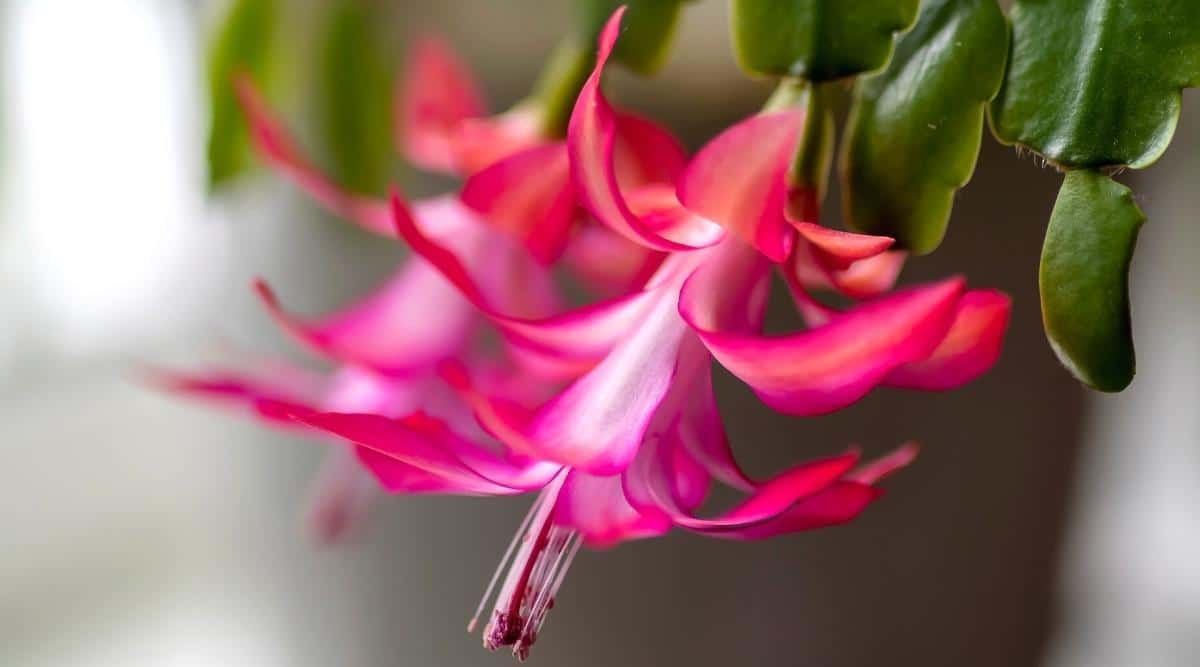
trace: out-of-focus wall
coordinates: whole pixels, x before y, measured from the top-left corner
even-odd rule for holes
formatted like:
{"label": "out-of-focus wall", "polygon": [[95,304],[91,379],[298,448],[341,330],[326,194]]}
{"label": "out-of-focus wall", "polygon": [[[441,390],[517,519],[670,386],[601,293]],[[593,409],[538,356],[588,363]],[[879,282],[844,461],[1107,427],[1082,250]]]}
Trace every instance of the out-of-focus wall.
{"label": "out-of-focus wall", "polygon": [[[299,311],[318,312],[366,289],[396,262],[398,249],[323,218],[286,186],[267,175],[219,203],[202,203],[200,80],[195,5],[161,0],[97,0],[85,15],[73,0],[15,0],[5,11],[5,183],[0,311],[11,316],[0,338],[12,351],[0,369],[0,513],[6,533],[0,564],[0,665],[467,665],[495,663],[462,628],[528,501],[396,497],[381,504],[358,544],[324,551],[306,541],[295,518],[321,446],[151,393],[134,381],[133,363],[148,357],[186,363],[223,342],[280,353],[291,351],[248,296],[249,276],[265,274]],[[975,182],[961,193],[946,245],[934,256],[912,262],[906,281],[963,271],[975,285],[1003,287],[1016,299],[1012,330],[1001,365],[977,384],[949,396],[882,391],[843,414],[804,421],[775,415],[724,374],[717,389],[737,452],[755,473],[857,443],[874,453],[914,437],[925,445],[920,463],[888,483],[889,495],[852,526],[757,544],[715,542],[683,535],[580,555],[532,656],[544,665],[962,665],[1007,667],[1036,664],[1053,623],[1054,573],[1078,441],[1083,392],[1056,364],[1041,335],[1035,285],[1040,239],[1059,179],[988,140]],[[724,1],[689,4],[672,62],[656,79],[612,76],[616,97],[677,127],[691,146],[761,104],[767,90],[739,74],[729,53]],[[566,21],[565,2],[460,0],[400,3],[397,36],[438,29],[459,46],[499,105],[519,98]],[[54,341],[66,326],[50,305],[61,295],[60,277],[75,286],[84,311],[77,339],[88,353]],[[48,88],[75,104],[58,118],[74,141],[57,144],[39,109]],[[132,90],[165,127],[159,136],[115,112],[129,102],[111,91]],[[102,180],[107,197],[77,206],[91,215],[59,215],[82,179]],[[104,65],[112,43],[141,43],[147,46],[119,68]],[[141,289],[132,308],[92,284]],[[772,327],[786,328],[797,320],[782,300],[772,306]],[[41,49],[70,59],[59,70],[25,54]],[[28,198],[25,178],[62,197]],[[438,186],[411,174],[405,186],[422,193]],[[165,188],[178,193],[152,209],[144,202]],[[43,91],[30,98],[20,81],[42,81]],[[126,155],[144,156],[139,164],[105,168]],[[88,348],[93,336],[110,335],[111,345]],[[38,164],[63,165],[64,172],[35,170]]]}

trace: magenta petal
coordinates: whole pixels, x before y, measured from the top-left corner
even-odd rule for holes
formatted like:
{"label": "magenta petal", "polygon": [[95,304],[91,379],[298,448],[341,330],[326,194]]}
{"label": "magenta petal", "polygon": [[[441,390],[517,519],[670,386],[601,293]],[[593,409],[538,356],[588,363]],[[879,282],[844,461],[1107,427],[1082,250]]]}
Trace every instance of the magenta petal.
{"label": "magenta petal", "polygon": [[686,166],[687,158],[685,149],[669,131],[650,120],[626,111],[616,111],[614,158],[614,169],[620,188],[624,190],[655,183],[674,184]]}
{"label": "magenta petal", "polygon": [[632,327],[655,296],[652,291],[638,291],[549,318],[537,319],[517,317],[496,307],[484,293],[482,287],[471,275],[463,261],[452,251],[426,236],[416,225],[414,220],[402,203],[398,203],[395,215],[398,232],[411,248],[438,269],[467,298],[493,322],[520,353],[524,361],[534,362],[545,372],[557,377],[578,375],[600,361]]}
{"label": "magenta petal", "polygon": [[844,407],[863,397],[898,366],[925,358],[934,350],[948,331],[965,284],[959,277],[926,286],[900,291],[848,311],[825,325],[793,335],[772,338],[719,332],[711,327],[715,308],[710,290],[704,290],[703,272],[697,271],[684,287],[679,310],[721,364],[747,383],[766,404],[784,413],[800,415],[824,414]]}
{"label": "magenta petal", "polygon": [[457,435],[439,420],[417,413],[401,419],[392,419],[372,414],[307,412],[295,411],[291,415],[300,422],[401,462],[429,472],[450,482],[461,492],[493,495],[517,493],[542,487],[559,472],[560,466],[545,462],[514,463],[503,456]]}
{"label": "magenta petal", "polygon": [[679,348],[689,331],[675,313],[676,291],[665,287],[655,291],[656,299],[645,311],[640,325],[631,331],[601,362],[530,416],[515,413],[507,403],[488,398],[472,390],[461,376],[448,378],[472,406],[482,426],[512,449],[532,457],[557,461],[592,474],[606,476],[622,471],[636,454],[660,405],[666,397],[675,375]]}
{"label": "magenta petal", "polygon": [[915,460],[921,448],[914,442],[909,442],[897,448],[884,456],[862,465],[847,476],[847,480],[864,484],[874,485],[883,479],[908,466]]}
{"label": "magenta petal", "polygon": [[482,116],[487,112],[483,97],[467,68],[444,41],[427,36],[417,41],[408,56],[405,74],[398,92],[397,136],[401,144],[401,149],[412,162],[426,169],[453,172],[458,169],[457,139],[462,123],[468,119]]}
{"label": "magenta petal", "polygon": [[795,233],[784,217],[787,194],[786,176],[803,119],[803,111],[787,110],[753,116],[727,129],[702,148],[689,164],[678,185],[678,199],[692,212],[716,222],[776,262],[783,262],[791,252]]}
{"label": "magenta petal", "polygon": [[354,456],[354,448],[342,446],[327,455],[316,478],[310,486],[304,521],[312,538],[321,544],[331,544],[345,541],[364,520],[373,500],[380,486]]}
{"label": "magenta petal", "polygon": [[806,222],[798,222],[793,225],[803,238],[826,257],[829,263],[836,269],[845,269],[857,261],[876,256],[885,251],[893,245],[895,240],[891,237],[860,234],[831,229],[820,225]]}
{"label": "magenta petal", "polygon": [[605,227],[597,225],[586,225],[574,235],[569,242],[563,258],[564,263],[591,288],[601,294],[621,294],[641,287],[662,262],[664,255],[633,243]]}
{"label": "magenta petal", "polygon": [[555,522],[576,529],[589,545],[596,548],[608,547],[624,541],[661,535],[669,531],[673,524],[661,514],[643,514],[628,503],[622,490],[621,476],[593,476],[573,470],[565,482],[555,507]]}
{"label": "magenta petal", "polygon": [[298,147],[283,125],[275,116],[248,77],[239,77],[235,82],[240,103],[250,126],[251,137],[258,152],[273,166],[324,207],[374,233],[386,236],[395,235],[386,201],[361,196],[345,191],[317,169]]}
{"label": "magenta petal", "polygon": [[693,531],[704,533],[718,533],[741,529],[767,521],[787,511],[797,503],[825,490],[848,474],[859,459],[856,452],[800,464],[756,486],[749,496],[737,506],[714,518],[700,518],[676,506],[673,499],[665,493],[670,471],[663,458],[665,451],[660,448],[657,454],[658,466],[645,465],[646,458],[639,454],[639,458],[626,472],[626,489],[632,499],[640,499],[648,496],[654,498],[659,509],[667,514],[675,524]]}
{"label": "magenta petal", "polygon": [[402,374],[421,368],[431,368],[441,360],[457,354],[473,331],[477,316],[475,310],[435,268],[421,260],[408,262],[381,287],[362,301],[343,310],[312,321],[306,321],[283,310],[274,294],[263,281],[256,282],[255,288],[272,317],[295,339],[319,354],[341,362],[361,364],[384,372]]}
{"label": "magenta petal", "polygon": [[[686,250],[715,244],[723,235],[722,229],[710,221],[681,210],[675,215],[663,217],[661,200],[656,210],[659,223],[669,219],[673,224],[655,229],[648,225],[626,200],[617,168],[627,175],[631,173],[630,159],[618,166],[617,147],[620,126],[632,127],[629,120],[622,122],[604,97],[601,88],[603,69],[618,37],[624,7],[614,13],[601,34],[596,66],[577,100],[568,128],[568,148],[572,177],[580,202],[598,221],[634,242],[655,250],[670,251]],[[662,162],[674,159],[676,150],[672,148],[669,154],[664,152]],[[643,148],[652,149],[654,145],[649,144]],[[683,209],[676,201],[675,209]]]}
{"label": "magenta petal", "polygon": [[676,435],[683,450],[711,476],[736,489],[749,492],[755,484],[744,472],[734,459],[713,390],[710,369],[704,368],[691,392],[693,399],[684,402],[676,427]]}
{"label": "magenta petal", "polygon": [[953,389],[975,379],[991,368],[999,357],[1011,314],[1011,299],[1003,293],[995,290],[977,290],[966,293],[959,303],[953,324],[943,340],[927,358],[900,366],[888,376],[887,383],[893,386],[938,391]]}
{"label": "magenta petal", "polygon": [[855,519],[875,500],[883,494],[881,490],[868,485],[840,480],[821,492],[803,500],[777,516],[763,522],[735,530],[711,533],[714,537],[743,540],[760,540],[792,533],[818,529],[843,524]]}
{"label": "magenta petal", "polygon": [[851,261],[848,256],[836,257],[812,244],[805,238],[800,238],[796,244],[792,257],[783,269],[790,282],[810,289],[831,289],[854,299],[862,299],[880,295],[893,287],[903,268],[908,253],[901,251],[884,251]]}
{"label": "magenta petal", "polygon": [[500,230],[520,240],[540,262],[551,263],[560,255],[566,242],[575,211],[575,202],[565,144],[560,142],[524,149],[477,172],[466,181],[460,196],[462,202],[483,216]]}

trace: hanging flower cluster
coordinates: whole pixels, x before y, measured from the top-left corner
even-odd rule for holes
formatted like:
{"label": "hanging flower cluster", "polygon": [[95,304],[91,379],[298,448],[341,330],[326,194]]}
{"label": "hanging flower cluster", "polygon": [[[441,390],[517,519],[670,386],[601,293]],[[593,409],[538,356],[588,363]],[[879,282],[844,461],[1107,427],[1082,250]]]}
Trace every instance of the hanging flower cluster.
{"label": "hanging flower cluster", "polygon": [[[264,283],[256,285],[267,309],[289,335],[338,368],[313,388],[279,373],[168,374],[172,388],[249,408],[262,419],[319,433],[336,445],[313,514],[320,536],[338,538],[362,506],[363,490],[378,487],[395,494],[537,495],[477,610],[487,648],[510,646],[517,658],[527,657],[577,550],[665,534],[676,528],[724,539],[755,540],[848,522],[880,496],[879,481],[914,460],[916,445],[904,445],[878,460],[862,462],[856,450],[798,464],[763,480],[747,476],[732,455],[712,389],[712,359],[746,383],[771,408],[794,416],[820,415],[848,407],[878,386],[947,391],[975,379],[997,360],[1011,305],[999,291],[967,289],[963,277],[895,289],[905,258],[889,238],[836,231],[789,215],[787,203],[800,195],[788,175],[806,111],[786,104],[730,126],[690,157],[663,127],[609,103],[602,92],[603,73],[621,32],[622,10],[603,29],[593,68],[576,98],[565,139],[547,135],[535,104],[489,118],[465,69],[439,44],[425,41],[411,58],[398,126],[403,151],[417,165],[463,176],[461,192],[421,201],[370,199],[345,191],[313,166],[245,78],[237,85],[259,154],[320,204],[375,233],[402,240],[414,253],[380,289],[342,312],[309,320],[287,312]],[[785,336],[763,335],[764,310],[776,269],[787,286],[807,328]],[[568,267],[599,296],[588,306],[564,309],[549,271],[557,264]],[[714,481],[745,494],[741,501],[723,513],[699,513]],[[820,292],[837,292],[844,307],[826,306]]]}

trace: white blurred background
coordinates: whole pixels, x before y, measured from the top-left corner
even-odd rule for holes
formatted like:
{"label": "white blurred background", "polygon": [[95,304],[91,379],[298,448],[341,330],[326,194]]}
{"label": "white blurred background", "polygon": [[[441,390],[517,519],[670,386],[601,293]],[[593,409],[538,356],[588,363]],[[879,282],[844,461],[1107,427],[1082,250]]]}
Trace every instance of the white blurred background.
{"label": "white blurred background", "polygon": [[[248,277],[263,273],[295,295],[300,307],[325,308],[372,283],[400,252],[321,220],[285,186],[266,175],[215,202],[205,196],[202,51],[209,4],[166,0],[0,0],[0,613],[0,664],[26,666],[159,666],[456,665],[494,663],[460,627],[521,511],[521,502],[402,498],[382,506],[358,544],[330,551],[312,545],[296,519],[320,447],[147,390],[137,379],[137,364],[149,360],[192,364],[226,343],[272,351],[285,347],[249,298]],[[914,435],[928,444],[920,469],[897,483],[879,511],[853,527],[761,545],[726,545],[678,537],[582,557],[532,659],[543,664],[1015,665],[1183,667],[1200,659],[1200,415],[1200,271],[1192,255],[1200,246],[1196,96],[1189,94],[1184,129],[1165,162],[1137,181],[1148,216],[1134,276],[1140,379],[1121,397],[1086,396],[1055,367],[1040,337],[1033,281],[1041,229],[1057,179],[993,145],[986,149],[977,184],[963,193],[949,243],[921,272],[967,271],[977,282],[1010,288],[1019,301],[1010,349],[992,377],[954,398],[875,397],[856,413],[805,426],[764,412],[726,382],[721,395],[736,441],[772,442],[745,456],[761,465],[794,457],[793,433],[883,447]],[[658,82],[625,81],[626,97],[684,127],[691,143],[758,103],[761,90],[740,78],[728,54],[723,1],[707,0],[688,10],[673,62]],[[527,0],[506,9],[484,0],[411,4],[404,16],[452,34],[498,98],[514,99],[565,19],[565,9]]]}

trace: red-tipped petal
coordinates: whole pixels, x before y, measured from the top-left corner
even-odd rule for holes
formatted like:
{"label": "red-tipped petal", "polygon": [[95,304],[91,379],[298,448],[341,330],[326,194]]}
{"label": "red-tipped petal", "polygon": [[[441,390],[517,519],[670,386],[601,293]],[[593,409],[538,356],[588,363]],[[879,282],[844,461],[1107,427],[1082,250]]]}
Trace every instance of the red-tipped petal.
{"label": "red-tipped petal", "polygon": [[882,495],[882,491],[871,486],[849,481],[839,481],[823,491],[803,500],[777,516],[761,523],[726,532],[709,533],[714,537],[750,541],[766,539],[781,535],[829,527],[846,523],[856,518],[874,501]]}
{"label": "red-tipped petal", "polygon": [[575,202],[565,145],[560,142],[526,149],[499,161],[471,176],[465,184],[460,196],[463,203],[482,215],[500,230],[518,239],[542,263],[551,263],[559,257],[566,242],[575,211]]}
{"label": "red-tipped petal", "polygon": [[459,169],[459,137],[463,121],[485,115],[486,106],[478,87],[468,69],[444,41],[427,36],[416,42],[409,55],[406,70],[398,90],[396,131],[401,150],[413,163],[430,170],[454,172]]}
{"label": "red-tipped petal", "polygon": [[663,289],[645,311],[641,324],[607,354],[601,362],[530,416],[516,413],[509,404],[475,393],[461,376],[448,378],[472,406],[482,426],[512,449],[532,457],[557,461],[592,474],[604,476],[621,472],[636,454],[659,407],[666,397],[675,374],[680,345],[689,333],[675,312],[676,291]]}
{"label": "red-tipped petal", "polygon": [[1011,314],[1011,299],[1004,293],[994,290],[977,290],[966,293],[959,303],[955,318],[948,333],[939,345],[927,358],[904,365],[894,370],[887,378],[887,383],[893,386],[938,391],[953,389],[974,380],[991,368],[999,357]]}
{"label": "red-tipped petal", "polygon": [[469,441],[453,432],[444,422],[419,413],[400,419],[391,419],[380,415],[307,411],[292,411],[291,417],[307,425],[444,479],[462,492],[492,495],[519,493],[544,486],[559,471],[559,466],[543,462],[515,463],[481,445]]}
{"label": "red-tipped petal", "polygon": [[793,225],[801,236],[822,254],[832,268],[845,269],[857,261],[876,256],[890,248],[896,241],[891,237],[860,234],[831,229],[820,225],[806,222],[798,222]]}
{"label": "red-tipped petal", "polygon": [[[671,216],[664,216],[661,201],[656,219],[660,223],[669,219],[672,224],[654,229],[627,202],[618,173],[617,142],[621,121],[601,92],[603,69],[618,37],[624,8],[620,8],[612,16],[600,36],[596,67],[581,91],[570,120],[568,131],[568,148],[573,181],[581,204],[600,222],[634,242],[654,250],[669,251],[687,250],[714,244],[723,236],[722,230],[710,221],[683,211]],[[629,173],[628,160],[623,173]],[[676,201],[675,208],[682,209]]]}
{"label": "red-tipped petal", "polygon": [[700,270],[683,287],[679,310],[721,364],[747,383],[766,404],[784,413],[800,415],[824,414],[844,407],[863,397],[898,366],[928,357],[948,331],[965,284],[961,277],[897,292],[846,312],[825,325],[796,334],[772,338],[719,332],[712,324],[716,306]]}
{"label": "red-tipped petal", "polygon": [[271,315],[294,339],[320,355],[342,362],[359,364],[390,373],[405,373],[422,368],[431,368],[441,360],[457,354],[473,331],[477,318],[476,311],[438,271],[420,260],[408,262],[378,290],[360,302],[341,311],[309,321],[289,313],[281,307],[275,295],[264,281],[255,282],[255,289]]}
{"label": "red-tipped petal", "polygon": [[247,118],[253,143],[260,155],[308,195],[335,214],[347,219],[372,232],[386,236],[394,236],[394,230],[386,202],[348,192],[339,186],[314,166],[269,107],[248,77],[242,76],[234,80],[241,106]]}
{"label": "red-tipped petal", "polygon": [[674,184],[687,165],[687,154],[682,145],[669,131],[650,120],[626,111],[617,111],[615,124],[614,167],[619,185],[624,190],[654,183]]}
{"label": "red-tipped petal", "polygon": [[572,376],[583,372],[599,361],[628,331],[654,296],[650,291],[634,292],[556,316],[542,319],[521,318],[499,308],[485,295],[481,285],[475,280],[462,260],[451,250],[425,235],[401,201],[396,201],[395,218],[398,232],[411,248],[439,270],[456,288],[505,333],[510,343],[520,349],[523,360],[541,362],[543,371],[558,376]]}
{"label": "red-tipped petal", "polygon": [[642,286],[662,262],[664,255],[633,243],[605,227],[597,225],[587,225],[578,231],[568,244],[562,261],[591,288],[602,294],[622,294]]}
{"label": "red-tipped petal", "polygon": [[783,217],[787,194],[786,175],[795,147],[804,112],[798,110],[785,110],[751,117],[727,129],[702,148],[689,164],[678,185],[679,200],[692,212],[716,222],[776,262],[782,262],[790,255],[796,233]]}
{"label": "red-tipped petal", "polygon": [[625,541],[661,535],[669,531],[673,525],[661,513],[651,514],[641,513],[628,502],[623,491],[621,475],[598,476],[572,471],[564,485],[555,508],[555,521],[577,530],[589,545],[595,548],[604,548]]}

